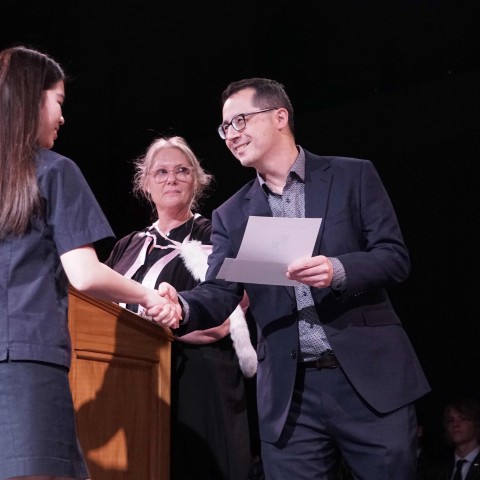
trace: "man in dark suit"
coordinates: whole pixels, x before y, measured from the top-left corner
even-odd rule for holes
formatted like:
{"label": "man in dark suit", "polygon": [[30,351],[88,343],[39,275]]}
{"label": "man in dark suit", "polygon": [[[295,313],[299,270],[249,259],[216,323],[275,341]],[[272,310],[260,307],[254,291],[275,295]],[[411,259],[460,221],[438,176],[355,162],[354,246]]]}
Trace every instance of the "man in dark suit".
{"label": "man in dark suit", "polygon": [[[258,175],[212,213],[212,235],[213,249],[205,282],[189,292],[178,292],[184,311],[178,334],[211,326],[227,317],[247,292],[250,302],[250,312],[257,325],[258,345],[257,399],[262,458],[267,480],[325,480],[333,478],[341,454],[355,478],[374,480],[411,480],[415,478],[416,458],[415,437],[416,423],[414,401],[428,392],[430,388],[410,342],[385,290],[402,282],[409,276],[410,262],[392,204],[375,168],[370,161],[350,158],[316,156],[295,144],[293,108],[283,86],[274,80],[254,78],[231,83],[223,93],[223,121],[218,132],[234,156],[246,167],[253,167]],[[230,282],[216,278],[224,259],[237,257],[249,216],[310,217],[322,219],[312,258],[301,259],[288,267],[287,277],[298,282],[294,287]],[[170,289],[168,295],[175,301],[175,293]],[[163,325],[175,325],[168,318]]]}
{"label": "man in dark suit", "polygon": [[425,471],[422,480],[480,480],[480,403],[477,399],[468,397],[453,401],[447,405],[444,411],[443,421],[446,435],[446,439],[449,445],[453,450],[448,457],[439,461]]}

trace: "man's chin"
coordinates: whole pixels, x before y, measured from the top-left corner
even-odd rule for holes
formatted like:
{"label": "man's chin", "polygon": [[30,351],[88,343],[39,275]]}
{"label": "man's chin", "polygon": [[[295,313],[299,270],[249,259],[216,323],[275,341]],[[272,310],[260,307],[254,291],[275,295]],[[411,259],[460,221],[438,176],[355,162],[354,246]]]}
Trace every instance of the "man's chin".
{"label": "man's chin", "polygon": [[251,158],[247,156],[243,155],[236,155],[237,160],[243,165],[241,166],[250,167],[251,167],[253,162]]}

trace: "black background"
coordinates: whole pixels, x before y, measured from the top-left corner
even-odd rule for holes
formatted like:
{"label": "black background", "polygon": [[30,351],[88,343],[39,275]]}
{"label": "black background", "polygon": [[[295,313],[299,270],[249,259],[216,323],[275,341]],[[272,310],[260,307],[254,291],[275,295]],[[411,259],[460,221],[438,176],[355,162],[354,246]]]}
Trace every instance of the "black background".
{"label": "black background", "polygon": [[71,76],[64,111],[66,122],[54,149],[72,158],[82,169],[118,237],[150,223],[150,210],[131,195],[132,159],[142,153],[157,134],[184,135],[205,166],[216,178],[215,191],[203,205],[205,215],[254,175],[253,170],[241,167],[216,134],[216,126],[221,122],[220,93],[230,81],[253,76],[272,77],[284,83],[294,105],[297,142],[314,153],[368,158],[374,162],[394,202],[412,259],[412,275],[406,283],[390,292],[395,306],[416,349],[434,391],[417,404],[429,436],[439,438],[444,403],[457,395],[480,395],[480,318],[478,305],[479,191],[478,179],[480,108],[480,18],[472,2],[439,0],[341,1],[220,1],[130,2],[120,7],[120,2],[47,0],[0,0],[0,48],[23,42],[51,53]]}

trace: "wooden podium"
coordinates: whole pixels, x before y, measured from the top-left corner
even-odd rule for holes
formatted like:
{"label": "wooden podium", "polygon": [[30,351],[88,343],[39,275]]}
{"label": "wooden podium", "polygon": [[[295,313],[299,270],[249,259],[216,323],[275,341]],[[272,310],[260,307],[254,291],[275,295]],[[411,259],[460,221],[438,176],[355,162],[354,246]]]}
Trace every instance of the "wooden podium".
{"label": "wooden podium", "polygon": [[173,336],[166,330],[115,304],[97,300],[71,289],[69,293],[69,327],[72,340],[72,361],[70,380],[76,414],[80,442],[89,466],[92,480],[169,480],[171,343]]}

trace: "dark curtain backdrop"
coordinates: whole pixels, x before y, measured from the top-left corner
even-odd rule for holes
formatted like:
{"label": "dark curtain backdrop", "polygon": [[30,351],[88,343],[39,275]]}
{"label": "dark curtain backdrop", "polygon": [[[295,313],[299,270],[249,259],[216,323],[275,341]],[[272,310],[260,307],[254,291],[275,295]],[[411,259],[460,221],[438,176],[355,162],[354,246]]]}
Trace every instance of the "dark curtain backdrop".
{"label": "dark curtain backdrop", "polygon": [[[270,1],[150,2],[127,2],[126,7],[110,1],[0,0],[0,48],[23,42],[47,51],[60,61],[70,76],[64,110],[66,121],[55,149],[77,161],[119,237],[150,222],[150,209],[131,197],[132,158],[143,153],[157,134],[177,134],[186,137],[204,165],[216,178],[215,190],[203,205],[206,216],[254,174],[240,166],[217,136],[216,127],[221,120],[220,93],[230,81],[253,76],[267,76],[284,83],[295,107],[297,141],[314,153],[369,158],[375,163],[394,202],[412,258],[413,271],[409,281],[390,293],[429,377],[434,391],[419,403],[419,412],[432,438],[441,436],[441,412],[446,401],[457,395],[480,395],[480,318],[477,298],[479,193],[480,61],[479,16],[472,2],[437,0],[302,2]],[[106,254],[111,245],[103,245],[100,255]]]}

